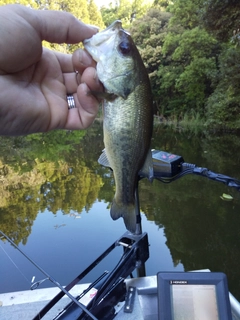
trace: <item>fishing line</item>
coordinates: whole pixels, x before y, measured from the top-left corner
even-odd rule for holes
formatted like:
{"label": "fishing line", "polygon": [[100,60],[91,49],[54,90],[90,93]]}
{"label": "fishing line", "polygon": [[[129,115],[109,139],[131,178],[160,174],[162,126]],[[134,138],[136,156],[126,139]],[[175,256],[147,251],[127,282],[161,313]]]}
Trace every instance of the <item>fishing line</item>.
{"label": "fishing line", "polygon": [[1,248],[8,258],[16,268],[21,274],[27,282],[28,284],[32,284],[31,283],[20,269],[15,263],[13,260],[2,246],[0,243],[0,246]]}
{"label": "fishing line", "polygon": [[[4,237],[28,260],[39,270],[47,277],[47,279],[53,283],[62,291],[76,304],[87,314],[94,320],[98,320],[84,305],[77,300],[63,287],[52,277],[39,266],[30,258],[12,241],[9,237],[0,230],[0,234]],[[46,280],[45,278],[44,281]]]}

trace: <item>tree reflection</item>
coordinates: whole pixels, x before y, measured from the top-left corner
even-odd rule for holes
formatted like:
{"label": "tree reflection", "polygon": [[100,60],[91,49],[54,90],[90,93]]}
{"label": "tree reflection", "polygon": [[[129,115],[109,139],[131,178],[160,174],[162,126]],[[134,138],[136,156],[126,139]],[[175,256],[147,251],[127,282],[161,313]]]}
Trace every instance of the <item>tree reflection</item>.
{"label": "tree reflection", "polygon": [[84,156],[81,150],[84,143],[82,139],[85,133],[81,131],[79,133],[55,132],[45,135],[40,134],[26,137],[10,138],[2,138],[0,142],[2,146],[1,150],[0,171],[0,229],[14,240],[13,241],[17,244],[21,242],[26,245],[27,239],[31,232],[31,228],[38,213],[47,209],[55,214],[59,209],[65,214],[69,214],[72,210],[81,213],[84,208],[87,212],[98,197],[99,191],[103,183],[101,176],[97,174],[85,164]]}
{"label": "tree reflection", "polygon": [[[240,242],[240,234],[239,230],[240,220],[240,205],[238,192],[209,180],[204,180],[200,177],[188,176],[169,185],[164,185],[159,182],[154,182],[154,190],[149,197],[152,199],[151,206],[142,203],[141,207],[146,214],[148,219],[154,221],[159,227],[163,227],[167,239],[166,243],[170,250],[174,264],[182,263],[186,271],[202,269],[209,269],[212,271],[221,271],[227,274],[232,293],[239,299],[239,279],[240,273],[239,269],[240,259],[240,254],[239,250]],[[226,190],[234,196],[233,202],[225,202],[220,199],[220,195]],[[140,198],[148,197],[146,187],[140,194]]]}

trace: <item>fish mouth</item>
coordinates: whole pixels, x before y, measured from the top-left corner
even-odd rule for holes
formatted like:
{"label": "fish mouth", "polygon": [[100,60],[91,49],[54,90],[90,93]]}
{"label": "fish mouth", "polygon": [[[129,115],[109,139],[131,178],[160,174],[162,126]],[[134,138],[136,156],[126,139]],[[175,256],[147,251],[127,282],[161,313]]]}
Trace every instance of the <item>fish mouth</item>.
{"label": "fish mouth", "polygon": [[84,46],[88,47],[89,46],[99,46],[103,43],[105,42],[118,32],[119,30],[123,30],[124,31],[122,28],[122,24],[121,20],[117,20],[112,23],[112,24],[102,31],[94,35],[90,38],[83,41]]}
{"label": "fish mouth", "polygon": [[112,24],[102,31],[94,35],[90,38],[83,41],[83,42],[85,48],[96,62],[100,62],[102,55],[105,55],[112,47],[112,38],[117,36],[115,35],[117,35],[119,31],[121,31],[129,35],[129,33],[125,31],[122,27],[122,23],[121,20],[117,20],[112,23]]}
{"label": "fish mouth", "polygon": [[112,29],[113,31],[117,29],[118,30],[122,29],[122,24],[121,20],[117,20],[115,21],[104,30],[105,31],[111,30]]}
{"label": "fish mouth", "polygon": [[109,30],[117,32],[116,31],[116,30],[118,31],[120,30],[129,35],[131,34],[129,33],[125,30],[123,29],[121,20],[117,20],[115,21],[104,30],[101,32],[109,31]]}

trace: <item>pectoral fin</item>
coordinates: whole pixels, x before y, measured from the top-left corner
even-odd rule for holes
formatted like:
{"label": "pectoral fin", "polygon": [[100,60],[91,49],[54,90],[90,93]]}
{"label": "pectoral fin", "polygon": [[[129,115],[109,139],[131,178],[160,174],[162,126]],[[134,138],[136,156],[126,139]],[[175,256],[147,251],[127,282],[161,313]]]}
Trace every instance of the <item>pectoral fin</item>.
{"label": "pectoral fin", "polygon": [[[149,150],[146,159],[142,168],[139,172],[139,174],[141,177],[145,177],[149,179],[150,182],[152,182],[154,177],[153,162],[152,157],[152,153],[150,149]],[[104,149],[98,160],[98,163],[101,164],[101,165],[109,168],[112,169],[107,156],[105,149]]]}
{"label": "pectoral fin", "polygon": [[102,165],[103,166],[111,168],[106,152],[106,150],[104,149],[98,160],[98,163]]}
{"label": "pectoral fin", "polygon": [[150,148],[149,150],[146,159],[142,168],[139,173],[139,175],[143,177],[147,177],[148,178],[150,182],[152,182],[154,177],[153,163],[152,156],[152,152]]}

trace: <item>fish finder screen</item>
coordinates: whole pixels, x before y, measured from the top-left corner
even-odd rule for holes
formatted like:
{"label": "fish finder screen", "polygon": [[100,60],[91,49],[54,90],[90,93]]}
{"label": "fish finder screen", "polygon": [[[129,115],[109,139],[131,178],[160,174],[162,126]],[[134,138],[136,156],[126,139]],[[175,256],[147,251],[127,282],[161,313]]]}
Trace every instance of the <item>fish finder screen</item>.
{"label": "fish finder screen", "polygon": [[217,302],[216,289],[215,285],[187,284],[172,284],[171,287],[171,303],[173,318],[175,320],[219,320],[218,307]]}

